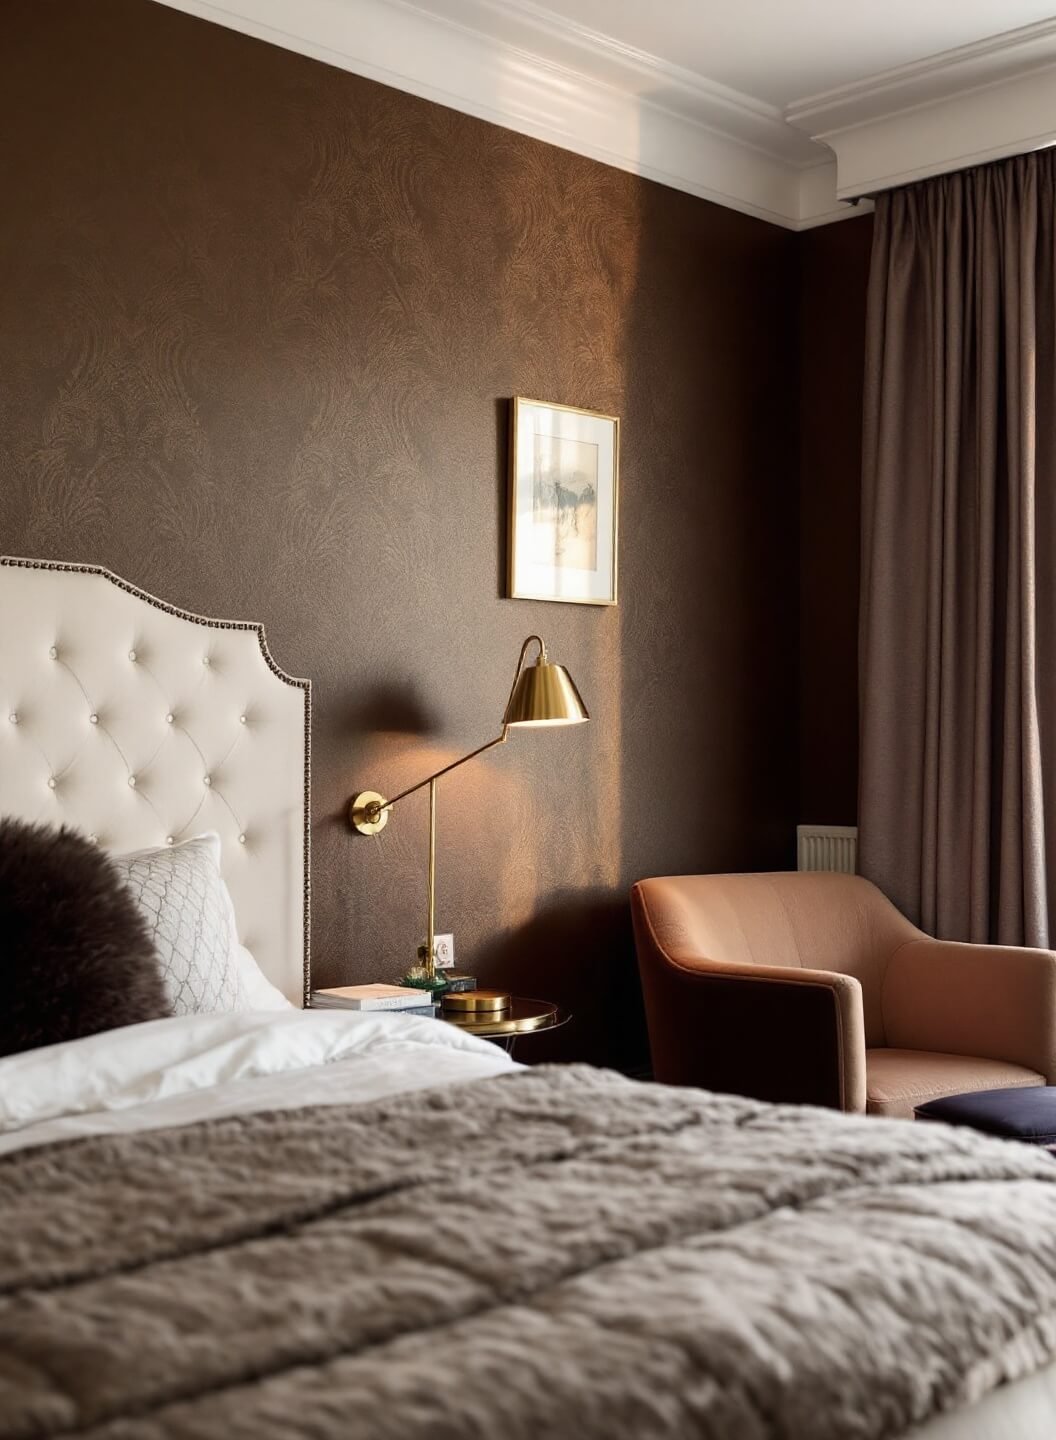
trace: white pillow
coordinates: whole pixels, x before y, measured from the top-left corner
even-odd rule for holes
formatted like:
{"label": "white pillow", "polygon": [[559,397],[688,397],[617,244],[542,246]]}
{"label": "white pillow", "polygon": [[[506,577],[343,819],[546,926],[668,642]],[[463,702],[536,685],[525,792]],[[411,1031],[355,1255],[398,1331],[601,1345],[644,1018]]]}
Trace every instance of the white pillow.
{"label": "white pillow", "polygon": [[221,843],[218,834],[208,833],[178,844],[111,857],[147,922],[160,961],[163,979],[175,1014],[228,1012],[253,1008],[245,995],[233,905],[220,872]]}
{"label": "white pillow", "polygon": [[298,1008],[275,986],[267,979],[250,951],[240,943],[237,947],[237,963],[246,1009],[258,1011],[272,1011]]}

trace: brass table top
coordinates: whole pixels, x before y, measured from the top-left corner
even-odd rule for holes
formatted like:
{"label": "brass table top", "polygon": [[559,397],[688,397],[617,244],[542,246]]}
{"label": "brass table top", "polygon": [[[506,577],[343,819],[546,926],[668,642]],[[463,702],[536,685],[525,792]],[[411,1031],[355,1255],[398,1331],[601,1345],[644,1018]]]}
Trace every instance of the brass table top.
{"label": "brass table top", "polygon": [[441,1012],[444,1020],[470,1033],[481,1036],[517,1035],[556,1028],[569,1020],[571,1015],[554,1003],[512,995],[510,1007],[502,1011],[480,1012]]}

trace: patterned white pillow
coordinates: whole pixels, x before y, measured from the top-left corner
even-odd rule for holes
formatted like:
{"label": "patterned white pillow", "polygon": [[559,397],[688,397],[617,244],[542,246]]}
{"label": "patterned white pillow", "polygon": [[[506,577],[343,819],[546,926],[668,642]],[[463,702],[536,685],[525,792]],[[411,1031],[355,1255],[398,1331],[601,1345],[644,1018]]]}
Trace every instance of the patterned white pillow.
{"label": "patterned white pillow", "polygon": [[228,1012],[249,1008],[240,977],[237,931],[233,905],[220,872],[221,843],[218,835],[211,832],[172,846],[111,857],[147,922],[159,958],[163,979],[175,1014]]}

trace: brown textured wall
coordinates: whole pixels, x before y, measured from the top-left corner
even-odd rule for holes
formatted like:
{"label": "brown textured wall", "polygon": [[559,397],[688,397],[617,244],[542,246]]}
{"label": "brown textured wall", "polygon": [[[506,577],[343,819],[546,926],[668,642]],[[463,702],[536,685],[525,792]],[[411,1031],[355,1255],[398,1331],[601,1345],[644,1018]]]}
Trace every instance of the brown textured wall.
{"label": "brown textured wall", "polygon": [[[783,865],[790,860],[797,785],[794,383],[796,237],[753,220],[141,0],[6,0],[0,56],[0,377],[0,544],[8,552],[101,563],[166,599],[208,614],[264,620],[278,662],[314,680],[314,948],[318,983],[397,975],[423,932],[425,796],[411,800],[378,840],[352,839],[342,817],[349,792],[369,784],[390,792],[494,734],[521,638],[538,629],[575,677],[595,718],[589,727],[524,736],[446,781],[440,794],[439,922],[455,931],[460,960],[488,979],[569,1002],[577,1022],[532,1051],[632,1063],[642,1050],[626,893],[639,874]],[[620,607],[606,610],[503,600],[506,398],[515,392],[597,408],[623,416]]]}
{"label": "brown textured wall", "polygon": [[867,213],[799,235],[800,291],[800,820],[807,823],[855,824],[857,816],[858,725],[857,679],[860,493],[866,296],[873,218]]}

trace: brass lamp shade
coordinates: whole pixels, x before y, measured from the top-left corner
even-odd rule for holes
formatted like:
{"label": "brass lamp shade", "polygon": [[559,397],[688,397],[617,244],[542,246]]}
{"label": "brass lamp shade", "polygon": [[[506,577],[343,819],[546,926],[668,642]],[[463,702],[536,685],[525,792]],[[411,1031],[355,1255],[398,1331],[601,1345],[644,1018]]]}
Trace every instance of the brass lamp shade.
{"label": "brass lamp shade", "polygon": [[524,668],[518,676],[503,717],[504,726],[553,726],[582,723],[589,719],[589,714],[569,674],[563,666],[540,659],[537,663]]}

